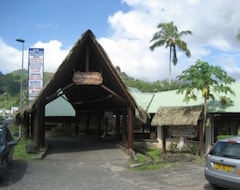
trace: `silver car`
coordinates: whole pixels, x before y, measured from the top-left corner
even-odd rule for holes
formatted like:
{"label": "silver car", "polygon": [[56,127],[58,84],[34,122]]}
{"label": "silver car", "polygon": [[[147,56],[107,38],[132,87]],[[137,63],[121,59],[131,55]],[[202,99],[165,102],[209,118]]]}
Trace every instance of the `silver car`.
{"label": "silver car", "polygon": [[207,155],[206,160],[205,173],[205,177],[209,182],[211,185],[231,189],[240,189],[240,136],[236,136],[238,137],[233,137],[217,141],[210,151]]}

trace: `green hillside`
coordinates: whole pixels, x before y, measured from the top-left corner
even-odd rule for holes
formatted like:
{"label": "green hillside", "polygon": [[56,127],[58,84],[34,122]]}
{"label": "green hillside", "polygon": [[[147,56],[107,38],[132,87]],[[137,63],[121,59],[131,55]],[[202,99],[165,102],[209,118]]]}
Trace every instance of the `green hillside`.
{"label": "green hillside", "polygon": [[[12,107],[17,107],[19,104],[20,81],[21,79],[21,70],[17,70],[12,72],[5,75],[3,75],[0,71],[0,108],[4,108],[8,109]],[[182,85],[177,81],[173,81],[171,86],[170,87],[167,80],[151,82],[142,81],[129,76],[124,72],[121,72],[120,68],[116,66],[116,69],[124,83],[125,83],[127,87],[131,87],[136,88],[141,91],[144,92],[155,92],[177,89]],[[26,103],[27,97],[27,87],[28,71],[24,69],[23,74],[23,82],[24,100]],[[44,72],[44,85],[48,82],[53,74],[53,73],[48,72]]]}
{"label": "green hillside", "polygon": [[[15,71],[14,71],[5,75],[3,75],[0,71],[0,108],[10,109],[12,107],[18,107],[19,105],[20,88],[21,74],[21,70],[17,70]],[[27,94],[28,78],[28,72],[27,70],[23,70],[23,86],[24,100],[26,101]],[[52,73],[46,72],[44,72],[44,85],[49,80],[52,75]]]}

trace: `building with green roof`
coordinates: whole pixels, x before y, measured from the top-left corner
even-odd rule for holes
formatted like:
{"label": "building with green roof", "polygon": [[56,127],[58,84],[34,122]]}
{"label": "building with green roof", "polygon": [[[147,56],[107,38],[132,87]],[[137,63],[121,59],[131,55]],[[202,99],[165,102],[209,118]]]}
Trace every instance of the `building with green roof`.
{"label": "building with green roof", "polygon": [[[197,99],[196,101],[191,100],[191,101],[187,103],[183,101],[184,97],[184,94],[176,94],[177,90],[159,92],[155,93],[146,93],[130,89],[130,92],[139,106],[143,108],[152,116],[151,119],[150,125],[156,126],[157,130],[157,139],[161,145],[162,141],[162,136],[163,126],[159,126],[158,124],[161,124],[161,120],[168,120],[168,123],[165,122],[165,126],[171,125],[174,123],[176,130],[176,126],[183,126],[182,120],[185,117],[180,110],[181,109],[189,107],[189,108],[197,106],[203,106],[203,100],[201,92],[196,93]],[[209,100],[208,105],[208,111],[209,119],[205,131],[204,140],[205,138],[205,150],[207,151],[211,146],[217,140],[217,136],[224,135],[235,135],[239,134],[240,118],[240,81],[234,83],[229,87],[235,92],[235,96],[228,94],[215,94],[216,100]],[[225,96],[229,97],[233,101],[227,102],[224,106],[221,101],[221,96]],[[196,115],[190,113],[189,117],[194,117],[199,116],[198,120],[201,121],[202,119],[202,114],[194,114]],[[154,118],[158,117],[158,123],[154,122]],[[186,123],[185,127],[186,126],[190,126],[190,123]],[[169,114],[166,114],[166,109],[168,109]],[[176,112],[179,113],[177,117],[175,114]],[[163,111],[166,115],[162,116]],[[199,138],[191,138],[194,140]],[[179,125],[175,124],[179,122]],[[195,127],[197,129],[197,123]],[[162,112],[160,113],[157,115],[158,112]]]}

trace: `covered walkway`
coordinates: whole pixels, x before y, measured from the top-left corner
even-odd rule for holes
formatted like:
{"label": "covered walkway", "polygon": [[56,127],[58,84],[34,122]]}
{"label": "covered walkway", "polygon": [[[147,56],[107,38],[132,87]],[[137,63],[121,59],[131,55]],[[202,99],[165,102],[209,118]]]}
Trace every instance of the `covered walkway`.
{"label": "covered walkway", "polygon": [[[94,133],[100,136],[102,127],[104,125],[105,119],[108,115],[115,117],[115,128],[116,140],[122,144],[128,149],[132,149],[133,143],[133,131],[134,119],[137,118],[145,123],[147,114],[139,108],[134,99],[128,91],[125,85],[121,80],[116,69],[114,67],[101,45],[97,41],[93,33],[89,30],[87,30],[76,43],[62,63],[54,74],[52,78],[46,86],[42,90],[38,96],[27,109],[21,110],[18,119],[19,123],[23,123],[27,128],[27,135],[32,137],[34,141],[34,145],[38,148],[45,145],[45,133],[46,121],[45,108],[47,104],[60,97],[70,104],[75,111],[75,115],[73,121],[75,129],[75,134],[79,134],[79,128],[82,121],[85,125],[85,133],[87,134],[94,128]],[[92,118],[95,122],[93,128],[90,124]]]}

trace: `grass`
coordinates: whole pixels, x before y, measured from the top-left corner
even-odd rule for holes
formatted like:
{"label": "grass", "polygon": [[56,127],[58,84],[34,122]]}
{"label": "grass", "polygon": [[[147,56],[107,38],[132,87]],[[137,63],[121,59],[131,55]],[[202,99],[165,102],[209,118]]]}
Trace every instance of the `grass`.
{"label": "grass", "polygon": [[9,128],[14,137],[14,138],[17,143],[17,144],[14,149],[13,158],[17,160],[32,160],[39,156],[39,153],[33,153],[35,154],[31,153],[27,153],[26,149],[26,145],[32,143],[32,140],[26,140],[22,138],[21,137],[19,141],[18,138],[19,128],[15,126],[12,126]]}
{"label": "grass", "polygon": [[161,161],[160,154],[161,156],[162,151],[159,149],[147,149],[146,154],[152,157],[155,161],[156,162]]}
{"label": "grass", "polygon": [[[168,166],[169,164],[170,163],[163,162],[160,155],[161,155],[162,151],[160,149],[156,149],[142,148],[141,150],[137,150],[136,157],[138,158],[135,160],[131,160],[130,164],[139,164],[141,165],[141,166],[133,168],[133,170],[139,171],[140,170],[151,170],[164,168]],[[151,164],[144,164],[151,158],[153,161],[153,163]],[[142,166],[141,163],[143,164]]]}
{"label": "grass", "polygon": [[30,140],[26,141],[26,140],[21,139],[15,147],[13,155],[13,158],[19,160],[31,160],[37,157],[39,153],[33,153],[35,154],[31,153],[31,154],[26,152],[26,148],[25,148],[27,143],[31,143]]}
{"label": "grass", "polygon": [[[133,160],[129,163],[134,164],[138,164],[141,166],[132,168],[132,169],[136,171],[149,170],[161,169],[169,167],[179,167],[180,162],[171,162],[165,161],[163,160],[161,155],[162,153],[161,149],[154,149],[144,148],[144,147],[142,148],[137,150],[137,155],[136,153],[137,158],[135,161]],[[205,159],[201,158],[196,156],[195,161],[196,162],[202,163]],[[149,158],[150,157],[153,161],[153,162],[149,164],[146,164],[146,162]]]}

